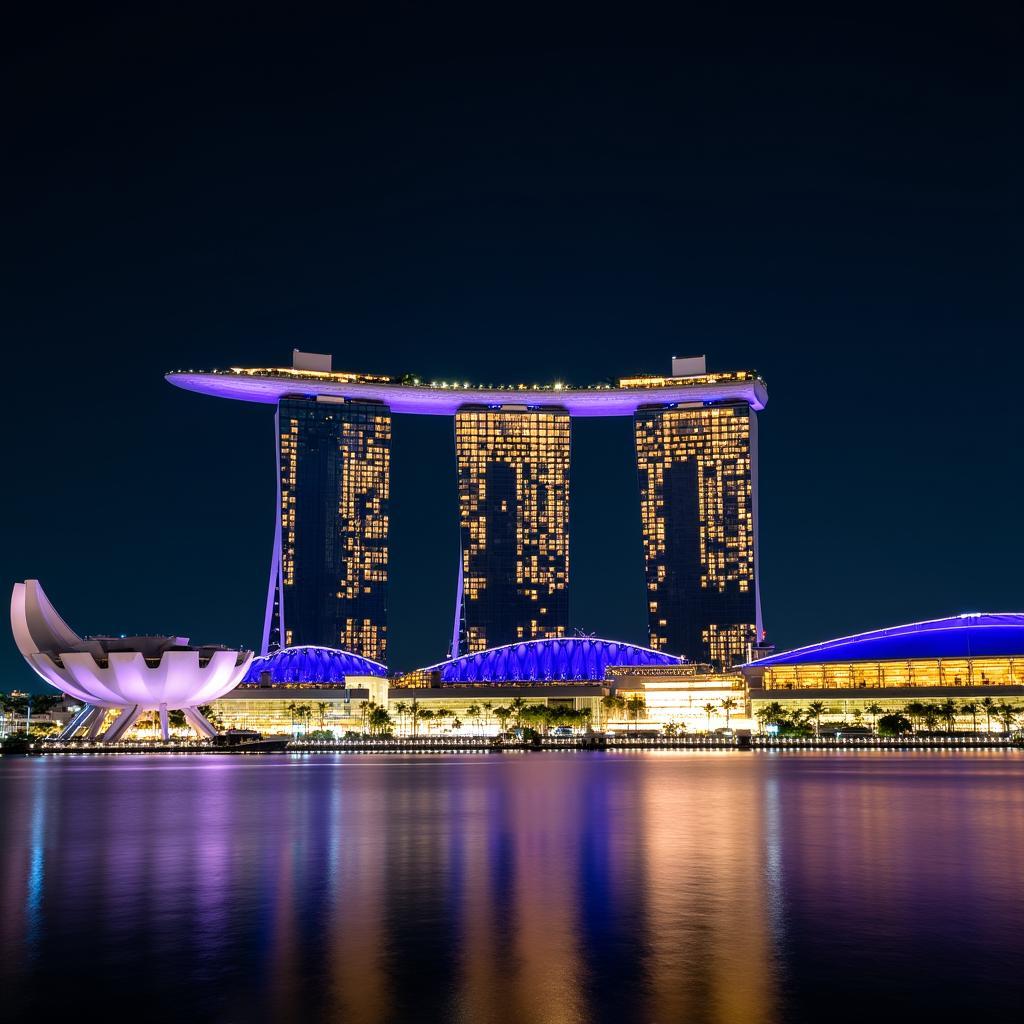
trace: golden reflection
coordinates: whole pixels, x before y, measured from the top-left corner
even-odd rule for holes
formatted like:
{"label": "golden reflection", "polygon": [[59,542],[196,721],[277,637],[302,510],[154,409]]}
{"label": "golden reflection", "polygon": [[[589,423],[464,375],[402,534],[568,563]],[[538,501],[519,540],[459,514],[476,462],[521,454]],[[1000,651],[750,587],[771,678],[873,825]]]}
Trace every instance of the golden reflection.
{"label": "golden reflection", "polygon": [[[763,882],[766,869],[763,842],[760,782],[747,763],[731,754],[667,754],[649,756],[641,774],[643,865],[648,913],[646,928],[649,944],[650,1009],[645,1018],[654,1021],[704,1020],[728,1024],[777,1020],[775,981],[772,971],[773,949]],[[687,771],[679,772],[685,758]]]}

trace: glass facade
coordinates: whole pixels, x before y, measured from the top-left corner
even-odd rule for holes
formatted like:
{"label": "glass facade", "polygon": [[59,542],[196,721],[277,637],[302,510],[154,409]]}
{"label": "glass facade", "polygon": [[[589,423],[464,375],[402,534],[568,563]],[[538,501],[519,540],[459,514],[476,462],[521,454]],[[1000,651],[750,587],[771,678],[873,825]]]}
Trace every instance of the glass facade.
{"label": "glass facade", "polygon": [[951,658],[785,665],[764,668],[762,684],[765,690],[820,689],[860,689],[910,687],[976,687],[1024,685],[1024,658]]}
{"label": "glass facade", "polygon": [[280,499],[278,551],[267,646],[317,645],[338,648],[384,663],[387,643],[386,592],[388,577],[389,494],[391,414],[382,404],[328,399],[285,398],[277,407]]}
{"label": "glass facade", "polygon": [[650,646],[726,669],[745,660],[748,643],[757,640],[760,628],[756,573],[756,415],[746,402],[639,409],[634,418],[647,583]]}
{"label": "glass facade", "polygon": [[568,627],[570,418],[567,411],[550,408],[535,410],[524,407],[464,408],[455,415],[463,587],[458,615],[461,625],[458,653],[473,653],[515,641],[565,636]]}

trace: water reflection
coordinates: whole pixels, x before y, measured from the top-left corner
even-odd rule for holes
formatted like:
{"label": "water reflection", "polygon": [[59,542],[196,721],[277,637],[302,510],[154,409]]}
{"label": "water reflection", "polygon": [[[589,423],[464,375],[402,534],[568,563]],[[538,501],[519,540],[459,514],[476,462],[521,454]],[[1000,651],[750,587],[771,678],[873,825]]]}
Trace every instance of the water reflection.
{"label": "water reflection", "polygon": [[0,981],[11,1016],[79,1014],[85,1006],[102,1006],[108,1019],[274,1020],[532,1022],[646,1021],[754,1022],[863,1016],[863,999],[883,1003],[874,1016],[961,1005],[975,1015],[1015,1004],[1024,991],[1013,965],[1023,949],[1016,933],[1024,904],[1015,876],[1024,846],[1024,758],[1003,753],[946,755],[534,754],[465,757],[129,758],[6,759],[0,765],[0,895]]}

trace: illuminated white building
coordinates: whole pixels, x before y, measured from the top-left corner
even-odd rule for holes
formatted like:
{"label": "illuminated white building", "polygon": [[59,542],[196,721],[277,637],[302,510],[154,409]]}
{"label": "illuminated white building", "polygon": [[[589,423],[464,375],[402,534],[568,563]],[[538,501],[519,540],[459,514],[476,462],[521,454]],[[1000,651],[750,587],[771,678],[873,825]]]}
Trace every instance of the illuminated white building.
{"label": "illuminated white building", "polygon": [[[163,738],[168,739],[168,710],[181,710],[189,724],[202,736],[211,737],[217,732],[197,708],[227,694],[242,679],[252,660],[252,652],[231,650],[217,645],[194,646],[184,637],[79,637],[65,622],[47,598],[37,579],[14,584],[11,601],[11,625],[17,647],[34,671],[49,684],[84,704],[60,736],[67,740],[84,728],[89,736],[110,743],[124,738],[143,712],[158,711]],[[111,709],[117,713],[113,722],[105,728]]]}

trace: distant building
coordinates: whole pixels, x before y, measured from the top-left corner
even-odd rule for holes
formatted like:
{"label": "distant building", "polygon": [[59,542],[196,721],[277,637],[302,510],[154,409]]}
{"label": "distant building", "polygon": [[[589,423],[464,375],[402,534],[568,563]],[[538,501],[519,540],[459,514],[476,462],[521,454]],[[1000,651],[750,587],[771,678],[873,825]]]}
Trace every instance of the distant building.
{"label": "distant building", "polygon": [[748,402],[726,402],[638,409],[634,417],[636,453],[639,478],[646,571],[650,647],[683,654],[691,660],[726,669],[747,659],[749,647],[762,635],[757,573],[756,413]]}
{"label": "distant building", "polygon": [[461,548],[461,588],[454,632],[459,636],[452,653],[471,653],[519,641],[564,636],[569,629],[569,503],[570,419],[567,410],[552,408],[537,410],[507,405],[498,409],[464,408],[455,415]]}
{"label": "distant building", "polygon": [[322,397],[312,398],[282,397],[277,412],[279,471],[279,509],[263,648],[265,652],[284,646],[317,645],[344,649],[380,662],[386,658],[391,414],[384,404]]}

